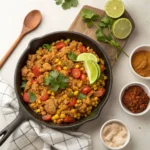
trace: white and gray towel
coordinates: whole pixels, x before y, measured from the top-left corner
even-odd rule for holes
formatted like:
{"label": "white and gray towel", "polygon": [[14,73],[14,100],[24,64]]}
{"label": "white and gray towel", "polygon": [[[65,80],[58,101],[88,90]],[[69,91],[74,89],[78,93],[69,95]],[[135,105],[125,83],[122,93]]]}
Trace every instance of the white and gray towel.
{"label": "white and gray towel", "polygon": [[[31,120],[30,120],[21,124],[13,133],[11,137],[11,141],[9,145],[8,150],[51,150],[55,149],[58,150],[91,150],[91,138],[89,135],[79,132],[65,131],[61,132],[57,130],[45,127],[44,125],[40,125],[35,122]],[[9,123],[15,119],[15,118],[18,113],[19,107],[18,103],[14,89],[1,78],[0,79],[0,103],[2,108],[2,112],[4,116],[8,123]]]}

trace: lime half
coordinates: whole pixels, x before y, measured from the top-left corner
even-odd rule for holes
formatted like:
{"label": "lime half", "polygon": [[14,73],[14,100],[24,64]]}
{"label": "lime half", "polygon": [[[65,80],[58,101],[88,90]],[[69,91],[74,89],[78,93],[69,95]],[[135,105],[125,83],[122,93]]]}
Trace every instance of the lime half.
{"label": "lime half", "polygon": [[105,11],[108,16],[114,18],[119,18],[124,12],[125,11],[123,2],[120,0],[108,0],[108,1],[105,6]]}
{"label": "lime half", "polygon": [[132,25],[130,21],[126,18],[121,18],[117,20],[116,20],[113,25],[112,28],[113,33],[116,38],[121,39],[126,39],[124,38],[128,37],[132,30]]}
{"label": "lime half", "polygon": [[85,70],[86,70],[90,83],[91,84],[92,84],[97,80],[99,73],[97,67],[93,61],[89,60],[88,61],[84,61]]}
{"label": "lime half", "polygon": [[94,54],[90,53],[83,53],[79,55],[78,54],[77,61],[86,61],[91,60],[97,62],[98,62],[98,60],[96,56]]}

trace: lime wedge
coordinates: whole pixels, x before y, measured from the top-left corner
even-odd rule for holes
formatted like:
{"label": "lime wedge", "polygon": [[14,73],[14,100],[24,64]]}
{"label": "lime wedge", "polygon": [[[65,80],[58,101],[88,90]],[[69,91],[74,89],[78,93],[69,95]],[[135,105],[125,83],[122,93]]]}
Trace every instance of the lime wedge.
{"label": "lime wedge", "polygon": [[78,56],[76,61],[86,61],[91,60],[97,62],[98,62],[98,60],[96,56],[94,54],[90,53],[83,53],[79,55]]}
{"label": "lime wedge", "polygon": [[98,75],[97,79],[100,77],[101,73],[100,67],[97,63],[93,61],[93,62],[96,66],[98,71]]}
{"label": "lime wedge", "polygon": [[93,61],[89,60],[88,61],[84,61],[85,70],[86,70],[90,83],[91,84],[92,84],[97,80],[99,72],[98,71],[97,67]]}
{"label": "lime wedge", "polygon": [[117,20],[116,20],[113,25],[112,28],[113,33],[116,38],[121,39],[125,39],[128,35],[129,37],[130,32],[131,34],[132,29],[132,25],[130,21],[126,18],[121,18]]}
{"label": "lime wedge", "polygon": [[123,2],[120,0],[108,0],[108,1],[105,5],[105,9],[104,7],[106,14],[110,17],[115,18],[119,18],[124,12],[125,11]]}

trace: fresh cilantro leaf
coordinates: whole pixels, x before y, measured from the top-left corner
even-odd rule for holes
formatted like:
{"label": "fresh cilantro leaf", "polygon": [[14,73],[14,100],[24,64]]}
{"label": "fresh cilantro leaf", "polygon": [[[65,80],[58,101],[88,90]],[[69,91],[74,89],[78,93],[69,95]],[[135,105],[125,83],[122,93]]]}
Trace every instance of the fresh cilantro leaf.
{"label": "fresh cilantro leaf", "polygon": [[55,0],[57,5],[58,5],[62,4],[62,0]]}
{"label": "fresh cilantro leaf", "polygon": [[34,102],[36,99],[36,95],[34,93],[30,92],[28,93],[29,95],[30,102]]}
{"label": "fresh cilantro leaf", "polygon": [[64,89],[68,86],[69,80],[70,79],[66,76],[65,76],[57,71],[51,71],[48,76],[49,77],[45,77],[44,80],[44,84],[49,86],[52,91],[55,92],[59,89]]}
{"label": "fresh cilantro leaf", "polygon": [[87,24],[87,25],[90,29],[93,25],[93,22],[92,21],[88,21]]}
{"label": "fresh cilantro leaf", "polygon": [[73,61],[75,61],[77,59],[77,55],[72,52],[69,52],[68,54],[68,58],[72,60]]}
{"label": "fresh cilantro leaf", "polygon": [[25,80],[23,80],[22,83],[21,88],[23,88],[23,90],[26,86],[27,81]]}
{"label": "fresh cilantro leaf", "polygon": [[53,71],[52,71],[49,73],[51,77],[56,78],[58,77],[59,73],[59,72],[55,70]]}
{"label": "fresh cilantro leaf", "polygon": [[45,85],[49,85],[52,79],[52,77],[50,76],[44,78],[44,83]]}
{"label": "fresh cilantro leaf", "polygon": [[49,44],[43,44],[42,48],[47,49],[51,52],[52,51],[51,47],[53,47]]}
{"label": "fresh cilantro leaf", "polygon": [[54,92],[55,92],[59,89],[59,85],[57,84],[51,84],[50,89]]}
{"label": "fresh cilantro leaf", "polygon": [[79,93],[78,98],[78,99],[82,100],[80,99],[85,99],[86,97],[87,96],[81,93]]}
{"label": "fresh cilantro leaf", "polygon": [[107,26],[105,23],[101,22],[97,25],[101,28],[106,28]]}
{"label": "fresh cilantro leaf", "polygon": [[66,9],[70,9],[72,7],[76,7],[78,4],[78,0],[64,0],[63,5],[62,3],[62,8],[66,10]]}
{"label": "fresh cilantro leaf", "polygon": [[102,42],[106,42],[106,40],[105,36],[102,31],[103,30],[99,29],[96,31],[96,36],[98,41]]}
{"label": "fresh cilantro leaf", "polygon": [[99,15],[98,15],[94,12],[88,9],[83,9],[81,13],[81,18],[82,16],[83,20],[89,20],[89,19],[93,21],[97,20],[99,17]]}
{"label": "fresh cilantro leaf", "polygon": [[112,41],[113,39],[110,33],[107,37],[106,35],[105,37],[108,41]]}
{"label": "fresh cilantro leaf", "polygon": [[102,18],[101,21],[102,22],[107,25],[109,24],[109,18],[110,17],[106,16]]}

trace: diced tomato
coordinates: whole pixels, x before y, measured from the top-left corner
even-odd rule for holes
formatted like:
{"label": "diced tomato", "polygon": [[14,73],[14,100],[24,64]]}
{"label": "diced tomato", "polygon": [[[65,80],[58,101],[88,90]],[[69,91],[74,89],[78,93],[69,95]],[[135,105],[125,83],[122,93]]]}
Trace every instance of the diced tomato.
{"label": "diced tomato", "polygon": [[102,87],[97,91],[95,91],[94,96],[99,97],[101,97],[105,94],[106,90]]}
{"label": "diced tomato", "polygon": [[79,51],[82,53],[88,52],[87,51],[86,47],[82,45],[82,46],[79,47]]}
{"label": "diced tomato", "polygon": [[62,71],[62,67],[59,65],[60,66],[56,66],[56,70],[60,71],[61,69]]}
{"label": "diced tomato", "polygon": [[43,97],[42,95],[40,99],[41,101],[45,101],[49,98],[49,94],[45,93],[47,94],[44,94]]}
{"label": "diced tomato", "polygon": [[71,101],[68,103],[69,108],[70,107],[75,106],[76,102],[77,102],[76,97],[72,97]]}
{"label": "diced tomato", "polygon": [[42,120],[47,121],[51,120],[52,116],[51,114],[47,114],[47,115],[42,116]]}
{"label": "diced tomato", "polygon": [[84,81],[88,78],[87,77],[85,74],[81,74],[80,79]]}
{"label": "diced tomato", "polygon": [[23,98],[24,101],[28,103],[30,102],[30,98],[28,93],[24,93]]}
{"label": "diced tomato", "polygon": [[73,77],[77,79],[78,78],[81,76],[81,72],[80,69],[76,68],[74,69],[72,69],[71,73]]}
{"label": "diced tomato", "polygon": [[66,123],[73,123],[75,121],[74,118],[70,117],[71,116],[66,116],[63,121]]}
{"label": "diced tomato", "polygon": [[105,68],[105,67],[102,63],[100,66],[101,72],[104,72]]}
{"label": "diced tomato", "polygon": [[68,76],[71,72],[71,69],[68,69],[67,72]]}
{"label": "diced tomato", "polygon": [[67,45],[63,42],[57,42],[56,44],[56,48],[59,49],[60,49],[66,46]]}
{"label": "diced tomato", "polygon": [[32,73],[33,73],[35,77],[37,77],[41,75],[41,73],[38,67],[33,67],[32,69]]}
{"label": "diced tomato", "polygon": [[81,91],[83,94],[88,94],[91,90],[92,89],[88,86],[84,86]]}

